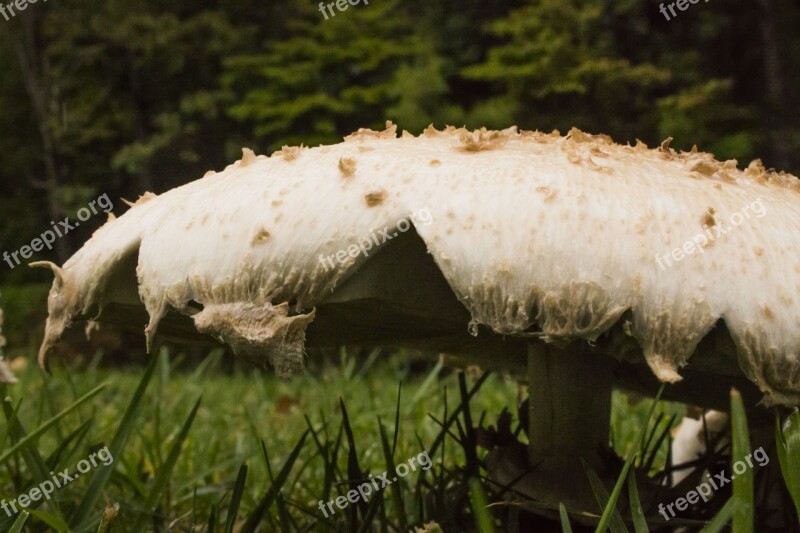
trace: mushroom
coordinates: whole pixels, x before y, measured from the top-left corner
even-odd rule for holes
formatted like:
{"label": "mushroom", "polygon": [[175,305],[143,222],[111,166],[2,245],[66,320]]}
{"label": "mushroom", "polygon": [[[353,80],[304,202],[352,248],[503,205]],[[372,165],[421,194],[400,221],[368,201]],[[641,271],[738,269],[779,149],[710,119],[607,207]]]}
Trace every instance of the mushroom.
{"label": "mushroom", "polygon": [[[677,152],[666,141],[659,147],[616,145],[609,137],[572,130],[566,136],[508,129],[500,131],[428,128],[417,138],[388,123],[385,131],[359,130],[338,144],[313,148],[286,147],[266,158],[245,149],[240,161],[159,196],[147,192],[125,214],[105,224],[63,267],[41,262],[55,272],[41,362],[71,322],[89,319],[145,328],[148,350],[156,332],[176,338],[216,338],[234,351],[287,377],[303,368],[304,346],[362,343],[404,344],[458,354],[485,367],[507,369],[528,377],[530,396],[528,463],[537,467],[524,483],[527,492],[551,507],[561,501],[585,506],[592,498],[578,458],[601,472],[607,465],[611,388],[620,387],[653,394],[661,381],[670,384],[664,397],[725,409],[729,387],[736,384],[750,404],[800,404],[800,180],[786,173],[768,171],[756,160],[743,170],[699,151]],[[511,483],[512,453],[493,457],[498,483]]]}
{"label": "mushroom", "polygon": [[729,430],[730,418],[727,413],[713,410],[701,414],[699,420],[690,416],[684,417],[682,421],[671,430],[672,441],[670,446],[671,460],[676,469],[672,474],[671,482],[673,487],[689,476],[690,472],[688,468],[676,468],[682,465],[688,465],[709,453],[708,446],[712,446],[712,452],[718,452],[730,445]]}

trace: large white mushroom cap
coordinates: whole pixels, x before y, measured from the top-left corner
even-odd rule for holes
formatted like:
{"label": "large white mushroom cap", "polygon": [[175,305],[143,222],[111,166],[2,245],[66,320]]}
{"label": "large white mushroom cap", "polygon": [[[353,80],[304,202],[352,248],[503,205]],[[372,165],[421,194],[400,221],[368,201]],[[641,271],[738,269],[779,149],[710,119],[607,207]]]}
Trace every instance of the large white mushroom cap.
{"label": "large white mushroom cap", "polygon": [[[72,319],[92,317],[110,302],[143,303],[149,315],[148,341],[169,308],[191,314],[198,331],[216,336],[243,354],[263,353],[282,375],[301,368],[305,327],[314,319],[314,308],[383,245],[382,227],[396,234],[398,221],[410,220],[450,287],[473,319],[465,328],[482,324],[506,336],[540,334],[547,340],[596,339],[630,310],[632,318],[625,330],[638,341],[649,366],[661,381],[679,381],[679,370],[718,321],[723,319],[737,348],[740,368],[762,390],[768,403],[800,404],[800,181],[790,174],[767,172],[758,160],[739,171],[735,161],[719,162],[704,152],[677,153],[665,142],[660,148],[615,145],[608,137],[573,130],[566,136],[529,132],[429,128],[421,136],[398,135],[389,123],[385,131],[360,130],[338,145],[286,148],[266,158],[245,150],[241,161],[159,196],[146,194],[126,214],[105,224],[57,273],[50,297],[47,330],[40,356],[44,357]],[[120,279],[123,264],[135,264],[139,292],[126,291]]]}

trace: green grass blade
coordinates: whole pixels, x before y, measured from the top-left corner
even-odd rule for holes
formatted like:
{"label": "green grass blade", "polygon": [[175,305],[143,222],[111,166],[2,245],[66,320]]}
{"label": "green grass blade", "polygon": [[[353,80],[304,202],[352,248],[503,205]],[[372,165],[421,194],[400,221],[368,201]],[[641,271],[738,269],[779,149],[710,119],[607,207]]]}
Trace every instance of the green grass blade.
{"label": "green grass blade", "polygon": [[[68,435],[49,456],[46,461],[51,470],[57,470],[62,458],[65,460],[76,455],[82,447],[85,438],[89,430],[93,420],[89,419]],[[72,445],[71,449],[67,450],[71,443]]]}
{"label": "green grass blade", "polygon": [[248,470],[247,464],[242,464],[240,468],[234,488],[230,504],[228,509],[225,528],[225,533],[232,533],[234,529],[235,524],[245,487]]}
{"label": "green grass blade", "polygon": [[443,367],[443,363],[440,360],[426,377],[422,384],[419,387],[411,400],[411,404],[415,404],[428,396],[430,387],[435,384]]}
{"label": "green grass blade", "polygon": [[324,464],[324,473],[323,486],[321,494],[321,500],[326,502],[330,500],[330,496],[335,478],[336,460],[338,447],[341,440],[342,430],[341,426],[332,450],[330,447],[330,442],[327,438],[327,432],[325,432],[326,440],[324,445],[320,439],[320,435],[315,431],[311,422],[306,414],[305,418],[308,429],[313,438]]}
{"label": "green grass blade", "polygon": [[[111,457],[116,458],[121,457],[126,444],[133,430],[136,419],[144,394],[153,375],[156,365],[157,357],[152,357],[130,401],[109,447]],[[99,498],[114,468],[113,462],[107,466],[100,467],[95,470],[87,490],[82,499],[80,504],[72,516],[70,523],[74,529],[80,529],[91,519],[91,511]]]}
{"label": "green grass blade", "polygon": [[0,463],[4,462],[21,448],[45,433],[48,429],[54,425],[68,414],[103,390],[108,385],[104,383],[96,387],[84,395],[68,407],[58,413],[43,423],[34,430],[28,434],[0,456]]}
{"label": "green grass blade", "polygon": [[69,526],[63,518],[55,514],[47,512],[31,509],[27,509],[27,512],[31,514],[35,518],[46,524],[59,533],[68,532],[69,530]]}
{"label": "green grass blade", "polygon": [[278,517],[281,531],[296,531],[298,527],[292,527],[290,518],[289,513],[284,500],[279,492],[276,497],[276,506],[278,510]]}
{"label": "green grass blade", "polygon": [[256,529],[270,506],[286,481],[303,447],[309,432],[307,429],[303,434],[287,459],[278,475],[270,486],[267,492],[248,519],[241,530],[241,533],[254,533]]}
{"label": "green grass blade", "polygon": [[395,453],[400,432],[400,408],[402,392],[402,381],[398,385],[398,389],[396,401],[395,410],[394,430],[392,447],[391,451],[393,457]]}
{"label": "green grass blade", "polygon": [[30,513],[23,511],[15,521],[11,528],[10,527],[9,533],[18,533],[22,532],[23,528],[28,517]]}
{"label": "green grass blade", "polygon": [[369,503],[369,505],[357,533],[367,533],[372,530],[372,522],[383,500],[383,496],[382,492],[375,493]]}
{"label": "green grass blade", "polygon": [[622,527],[624,527],[624,523],[616,509],[616,505],[622,490],[624,483],[628,476],[632,464],[636,456],[632,455],[625,463],[618,479],[606,504],[596,530],[597,533],[605,532],[610,525],[612,521],[618,522],[615,527],[611,527],[612,531],[621,531],[619,522],[622,522]]}
{"label": "green grass blade", "polygon": [[474,514],[478,533],[494,533],[493,521],[492,517],[488,510],[487,500],[479,481],[475,478],[471,478],[469,482],[469,489],[471,505]]}
{"label": "green grass blade", "polygon": [[[662,431],[652,448],[649,446],[645,449],[650,451],[649,456],[644,458],[641,470],[646,473],[650,472],[655,461],[658,455],[658,451],[669,436],[677,415],[672,415],[665,426],[664,426]],[[655,432],[659,425],[654,425],[654,432]]]}
{"label": "green grass blade", "polygon": [[[657,406],[663,393],[664,389],[664,384],[662,384],[659,389],[659,390],[650,407],[645,423],[643,427],[638,434],[636,442],[633,449],[638,449],[643,441],[644,437],[647,432],[648,427]],[[655,427],[654,430],[655,433]]]}
{"label": "green grass blade", "polygon": [[[9,427],[17,421],[17,416],[23,400],[21,397],[15,406],[10,409],[10,411],[3,411],[7,414],[4,415],[8,423]],[[6,442],[11,433],[8,428],[3,428],[2,436],[0,439],[0,449],[4,449],[6,445]],[[0,397],[4,398],[8,398],[5,394],[5,384],[1,384],[3,385],[0,389]],[[10,398],[4,401],[10,402]]]}
{"label": "green grass blade", "polygon": [[628,475],[628,490],[630,505],[631,516],[634,527],[635,533],[649,533],[649,530],[641,503],[635,477],[635,471],[631,470]]}
{"label": "green grass blade", "polygon": [[775,439],[779,462],[785,483],[796,508],[797,514],[800,518],[800,469],[796,465],[800,464],[800,413],[796,410],[785,418],[786,420],[781,428],[780,415],[776,415],[776,435]]}
{"label": "green grass blade", "polygon": [[599,477],[583,459],[581,459],[582,464],[590,483],[592,490],[599,505],[604,511],[596,531],[604,533],[608,528],[613,533],[629,533],[615,505],[612,505],[609,494],[605,486]]}
{"label": "green grass blade", "polygon": [[[345,434],[348,444],[348,456],[347,469],[349,484],[349,490],[356,490],[362,480],[363,474],[359,464],[355,441],[347,410],[344,401],[340,397],[340,405]],[[359,501],[358,503],[347,507],[346,512],[351,523],[354,524],[357,522],[357,515],[359,508],[363,514],[367,511],[365,502]]]}
{"label": "green grass blade", "polygon": [[465,372],[458,372],[458,379],[459,391],[463,408],[462,412],[463,416],[464,426],[462,434],[462,448],[466,457],[466,470],[469,475],[477,474],[479,468],[479,464],[477,450],[476,433],[470,406],[470,401],[467,389],[466,376]]}
{"label": "green grass blade", "polygon": [[658,430],[658,428],[665,415],[664,413],[660,413],[655,422],[652,430],[649,434],[647,440],[643,442],[640,452],[639,452],[643,458],[647,456],[647,450],[649,450],[652,442]]}
{"label": "green grass blade", "polygon": [[[442,429],[437,435],[433,442],[429,447],[429,455],[434,456],[439,446],[443,444],[451,427],[456,421],[461,412],[465,407],[464,400],[448,415],[446,415],[442,424]],[[468,402],[478,391],[491,374],[488,370],[482,374],[476,381],[473,386],[469,391],[465,400]]]}
{"label": "green grass blade", "polygon": [[[23,459],[32,473],[34,474],[37,479],[47,479],[49,476],[49,469],[36,446],[24,446],[21,451]],[[8,434],[13,442],[26,438],[26,431],[16,416],[17,411],[11,406],[11,400],[7,398],[2,401],[3,410],[5,417],[8,422]],[[18,403],[17,409],[20,407]]]}
{"label": "green grass blade", "polygon": [[561,523],[562,529],[562,533],[573,533],[567,510],[563,503],[559,503],[559,512]]}
{"label": "green grass blade", "polygon": [[217,507],[215,503],[211,508],[210,514],[208,519],[206,533],[215,533],[216,529],[217,521]]}
{"label": "green grass blade", "polygon": [[[170,450],[164,463],[160,465],[159,469],[152,488],[148,495],[144,505],[147,512],[152,513],[155,509],[162,496],[172,474],[172,472],[182,450],[183,445],[188,435],[196,415],[201,403],[202,398],[198,398],[186,420],[180,430]],[[142,513],[138,521],[138,525],[143,526],[148,516]],[[133,530],[140,531],[144,531],[143,527],[137,527]]]}
{"label": "green grass blade", "polygon": [[198,364],[191,376],[191,381],[199,382],[209,376],[217,367],[225,352],[223,349],[214,349]]}
{"label": "green grass blade", "polygon": [[[395,513],[399,521],[401,531],[408,531],[409,527],[407,521],[402,494],[401,483],[394,483],[390,486],[390,490],[395,508]],[[386,430],[379,417],[378,421],[379,425],[382,447],[386,464],[386,470],[390,472],[395,471],[396,467]]]}
{"label": "green grass blade", "polygon": [[745,410],[741,395],[736,389],[731,389],[731,410],[733,445],[732,450],[732,463],[745,464],[744,473],[732,472],[731,476],[733,487],[733,506],[732,529],[733,533],[754,533],[754,505],[753,470],[743,460],[751,455],[750,442]]}
{"label": "green grass blade", "polygon": [[730,498],[722,508],[705,526],[700,533],[718,533],[724,529],[731,519],[734,508],[734,499]]}
{"label": "green grass blade", "polygon": [[[626,461],[610,496],[607,495],[605,487],[596,475],[584,461],[584,467],[590,477],[593,491],[603,509],[603,513],[596,529],[596,533],[604,533],[608,527],[615,533],[627,530],[623,520],[616,509],[618,500],[627,477],[636,457],[635,453],[628,457]],[[648,429],[649,425],[664,389],[663,383],[649,409],[648,415],[636,439],[633,450],[640,449]],[[657,429],[658,421],[651,434],[651,439]]]}

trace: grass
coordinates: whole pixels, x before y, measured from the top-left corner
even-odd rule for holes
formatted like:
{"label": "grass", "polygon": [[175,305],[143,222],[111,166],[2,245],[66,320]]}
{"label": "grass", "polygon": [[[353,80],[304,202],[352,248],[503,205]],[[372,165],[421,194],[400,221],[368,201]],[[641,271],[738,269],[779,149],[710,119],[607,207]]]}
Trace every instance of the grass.
{"label": "grass", "polygon": [[[2,386],[4,422],[0,429],[0,496],[10,501],[67,468],[74,472],[77,465],[106,446],[114,461],[108,466],[99,464],[52,494],[52,500],[32,502],[28,515],[0,513],[0,530],[55,531],[388,531],[504,531],[519,509],[496,502],[481,466],[483,450],[476,445],[478,428],[494,424],[502,410],[518,404],[525,396],[514,380],[494,374],[482,376],[451,372],[430,363],[415,371],[408,353],[384,357],[379,351],[358,359],[344,351],[336,363],[312,363],[307,372],[285,382],[261,371],[238,368],[231,373],[221,370],[222,352],[213,352],[198,366],[191,366],[164,350],[145,368],[108,369],[98,364],[57,366],[50,377],[31,364],[19,373],[19,384]],[[634,406],[626,395],[615,392],[612,425],[614,450],[628,461],[611,492],[589,471],[587,477],[600,501],[599,514],[612,531],[622,531],[630,523],[638,533],[659,524],[641,508],[634,470],[655,474],[665,471],[670,428],[683,411],[681,406],[644,400]],[[417,468],[365,501],[353,501],[333,515],[321,512],[319,504],[341,497],[424,452],[430,454],[431,469]],[[732,518],[741,532],[752,519],[753,492],[746,479],[734,486],[734,499],[751,499],[748,514],[725,505],[709,526],[724,527]],[[796,425],[784,424],[781,464],[797,464]],[[742,445],[742,413],[736,408],[734,451],[749,451],[749,442]],[[558,529],[579,531],[564,508],[555,524]],[[513,428],[518,425],[516,410],[511,408]]]}
{"label": "grass", "polygon": [[[85,369],[57,367],[49,377],[31,365],[18,374],[20,382],[4,390],[11,410],[1,436],[6,444],[0,479],[3,498],[10,499],[30,489],[51,470],[71,469],[92,450],[108,444],[114,457],[113,468],[95,470],[58,491],[46,511],[75,527],[90,525],[95,531],[105,507],[109,531],[126,524],[187,530],[213,523],[220,531],[242,526],[261,505],[266,523],[283,508],[293,526],[317,521],[319,495],[346,492],[348,450],[357,455],[358,471],[380,474],[388,468],[382,437],[391,439],[392,460],[397,464],[419,454],[443,432],[429,414],[442,419],[449,401],[451,411],[458,402],[459,381],[453,372],[444,377],[411,374],[400,357],[367,368],[346,356],[341,365],[326,365],[285,382],[257,370],[224,374],[217,369],[222,354],[216,352],[193,371],[177,371],[178,364],[163,351],[148,371],[138,368],[111,370],[92,365]],[[492,374],[472,402],[472,409],[493,413],[518,401],[516,383]],[[415,506],[415,502],[401,500],[413,491],[418,473],[412,472],[404,481],[405,492],[388,491],[383,512],[390,514],[398,505]],[[447,438],[440,448],[437,462],[444,458],[444,469],[455,470],[466,458]],[[265,504],[265,489],[279,482],[280,487]],[[0,530],[7,530],[13,521],[0,512]],[[344,412],[349,422],[346,438],[341,435]],[[284,479],[280,478],[282,465],[294,463]],[[291,453],[305,434],[305,441],[294,458]],[[27,524],[41,524],[42,518],[32,514]],[[15,424],[25,428],[25,434],[7,430]],[[28,461],[24,455],[41,453],[41,458]],[[403,380],[403,390],[398,403],[398,387]],[[428,480],[440,475],[432,468]],[[92,394],[91,402],[80,398]]]}

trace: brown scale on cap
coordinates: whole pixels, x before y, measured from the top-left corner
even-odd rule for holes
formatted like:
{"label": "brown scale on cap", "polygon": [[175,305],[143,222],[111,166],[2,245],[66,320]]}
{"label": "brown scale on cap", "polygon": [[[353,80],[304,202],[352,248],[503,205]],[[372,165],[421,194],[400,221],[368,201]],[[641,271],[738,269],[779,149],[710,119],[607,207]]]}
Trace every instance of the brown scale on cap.
{"label": "brown scale on cap", "polygon": [[344,177],[350,177],[354,175],[356,171],[356,162],[355,158],[349,157],[343,157],[339,159],[338,166],[339,170]]}
{"label": "brown scale on cap", "polygon": [[379,205],[383,203],[386,197],[386,191],[378,191],[376,192],[372,192],[365,195],[365,200],[366,204],[370,207],[374,207]]}
{"label": "brown scale on cap", "polygon": [[299,146],[292,146],[284,145],[281,149],[277,151],[272,154],[274,156],[278,156],[282,157],[286,162],[296,160],[306,148],[302,144]]}
{"label": "brown scale on cap", "polygon": [[252,164],[256,161],[256,155],[252,149],[246,148],[242,148],[242,157],[240,161],[240,168],[246,167]]}

